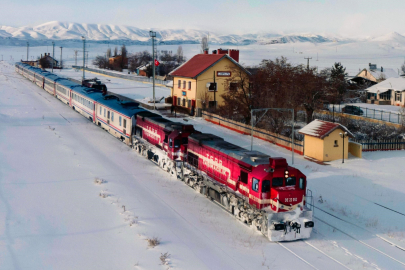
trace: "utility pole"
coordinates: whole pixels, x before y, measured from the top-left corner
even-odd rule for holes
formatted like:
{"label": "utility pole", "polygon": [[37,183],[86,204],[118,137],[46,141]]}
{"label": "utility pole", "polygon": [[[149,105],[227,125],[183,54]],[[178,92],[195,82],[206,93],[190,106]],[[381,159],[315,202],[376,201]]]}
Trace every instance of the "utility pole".
{"label": "utility pole", "polygon": [[63,48],[61,45],[60,50],[61,48],[60,61],[60,67],[62,70],[62,48]]}
{"label": "utility pole", "polygon": [[53,51],[52,58],[53,58],[51,62],[52,66],[52,72],[53,74],[54,62],[54,47],[55,43],[53,41],[52,43]]}
{"label": "utility pole", "polygon": [[77,60],[78,50],[73,51],[75,52],[75,66],[77,66]]}
{"label": "utility pole", "polygon": [[214,107],[216,110],[216,90],[217,90],[216,86],[215,75],[215,70],[214,72]]}
{"label": "utility pole", "polygon": [[309,57],[307,58],[304,57],[304,59],[307,59],[307,68],[309,71],[309,60],[313,58],[311,57],[310,59]]}
{"label": "utility pole", "polygon": [[85,38],[86,37],[82,36],[83,44],[83,71],[82,82],[84,81],[85,77]]}
{"label": "utility pole", "polygon": [[154,110],[156,109],[155,104],[155,52],[154,45],[155,47],[154,41],[156,37],[156,32],[152,31],[150,31],[150,37],[152,37],[152,41],[153,57],[152,63],[153,67],[153,106]]}
{"label": "utility pole", "polygon": [[27,62],[29,59],[29,42],[27,42]]}

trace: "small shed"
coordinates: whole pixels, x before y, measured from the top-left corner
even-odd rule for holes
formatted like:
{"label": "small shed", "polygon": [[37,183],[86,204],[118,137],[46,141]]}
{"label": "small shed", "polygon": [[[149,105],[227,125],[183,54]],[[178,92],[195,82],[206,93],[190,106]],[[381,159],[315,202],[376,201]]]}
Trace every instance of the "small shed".
{"label": "small shed", "polygon": [[[342,159],[344,149],[344,158],[347,159],[349,150],[349,137],[354,137],[353,135],[347,128],[340,124],[316,119],[301,129],[299,133],[304,135],[304,156],[310,157],[320,161],[331,161],[339,159]],[[340,135],[340,133],[347,132],[347,137],[344,138],[344,145],[343,143],[343,139]]]}

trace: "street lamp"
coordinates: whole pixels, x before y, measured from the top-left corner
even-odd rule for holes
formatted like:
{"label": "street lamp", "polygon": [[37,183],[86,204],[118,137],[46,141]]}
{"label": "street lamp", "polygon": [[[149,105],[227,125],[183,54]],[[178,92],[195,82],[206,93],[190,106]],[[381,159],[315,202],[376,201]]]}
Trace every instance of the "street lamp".
{"label": "street lamp", "polygon": [[152,31],[149,32],[151,39],[152,37],[152,42],[153,58],[152,62],[153,68],[153,104],[154,110],[156,109],[155,106],[155,53],[154,44],[156,36],[156,32]]}
{"label": "street lamp", "polygon": [[52,42],[53,49],[52,62],[51,60],[52,66],[52,72],[53,74],[54,62],[54,48],[55,44],[56,43]]}
{"label": "street lamp", "polygon": [[27,62],[29,58],[29,42],[27,42]]}
{"label": "street lamp", "polygon": [[343,138],[343,148],[342,146],[343,150],[342,163],[344,163],[344,139],[347,138],[348,135],[347,132],[343,132],[345,133],[339,133],[341,138]]}
{"label": "street lamp", "polygon": [[82,36],[83,44],[83,69],[82,82],[84,81],[85,77],[85,38],[86,37]]}

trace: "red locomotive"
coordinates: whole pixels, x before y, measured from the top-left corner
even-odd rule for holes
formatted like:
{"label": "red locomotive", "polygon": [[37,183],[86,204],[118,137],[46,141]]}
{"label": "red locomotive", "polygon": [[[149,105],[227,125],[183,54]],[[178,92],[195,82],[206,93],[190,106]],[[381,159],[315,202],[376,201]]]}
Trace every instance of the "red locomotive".
{"label": "red locomotive", "polygon": [[133,138],[133,147],[142,154],[160,166],[183,180],[194,189],[210,198],[242,221],[258,229],[272,241],[286,241],[309,238],[314,224],[312,220],[312,211],[305,206],[306,192],[306,176],[297,169],[288,165],[285,158],[273,158],[263,153],[256,151],[250,151],[230,143],[219,137],[211,134],[205,134],[194,130],[193,126],[175,122],[165,119],[158,115],[149,112],[137,114],[136,134]]}

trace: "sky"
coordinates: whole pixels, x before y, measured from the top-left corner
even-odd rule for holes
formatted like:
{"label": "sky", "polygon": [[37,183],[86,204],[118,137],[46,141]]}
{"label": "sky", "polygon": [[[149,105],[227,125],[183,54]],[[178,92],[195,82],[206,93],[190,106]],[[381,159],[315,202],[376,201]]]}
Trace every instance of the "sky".
{"label": "sky", "polygon": [[367,0],[248,0],[244,1],[234,0],[207,0],[203,1],[187,0],[150,0],[146,1],[132,0],[71,0],[67,1],[23,0],[0,0],[0,25],[11,26],[34,26],[51,21],[124,25],[134,26],[145,29],[150,28],[173,29],[194,29],[210,31],[219,34],[240,34],[264,32],[288,34],[293,33],[306,33],[329,34],[351,37],[364,37],[381,35],[391,32],[405,33],[405,25],[402,18],[405,13],[405,0],[387,0],[383,1]]}

